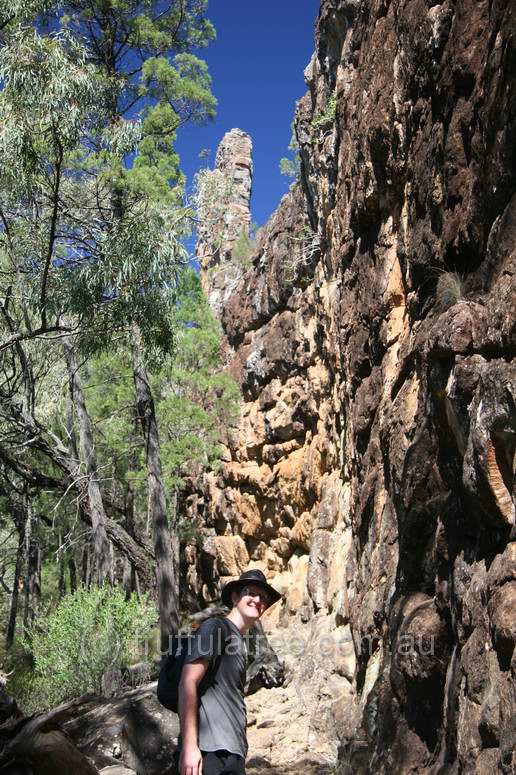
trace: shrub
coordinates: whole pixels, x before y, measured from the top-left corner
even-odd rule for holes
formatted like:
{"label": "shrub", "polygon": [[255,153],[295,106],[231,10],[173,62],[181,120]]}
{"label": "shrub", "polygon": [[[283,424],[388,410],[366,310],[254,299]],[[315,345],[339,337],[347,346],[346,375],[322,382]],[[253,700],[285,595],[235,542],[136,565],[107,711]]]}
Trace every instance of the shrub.
{"label": "shrub", "polygon": [[80,588],[75,593],[64,596],[56,609],[47,619],[43,630],[40,623],[33,627],[25,643],[33,658],[34,670],[25,692],[25,702],[34,707],[51,706],[88,692],[101,693],[103,676],[127,663],[137,650],[137,646],[148,636],[157,616],[154,605],[146,598],[139,601],[134,594],[127,601],[123,590],[106,587]]}
{"label": "shrub", "polygon": [[334,123],[336,116],[336,94],[332,93],[328,99],[325,108],[314,117],[311,124],[313,130],[317,132],[328,128]]}
{"label": "shrub", "polygon": [[202,169],[195,175],[192,196],[192,204],[202,225],[215,224],[223,218],[234,189],[233,181],[219,169]]}
{"label": "shrub", "polygon": [[231,251],[231,257],[235,263],[245,269],[249,268],[251,264],[250,260],[256,248],[256,242],[243,230],[240,234]]}
{"label": "shrub", "polygon": [[291,123],[291,137],[288,148],[291,153],[291,158],[287,157],[281,157],[279,167],[282,175],[300,180],[301,159],[296,135],[294,122]]}
{"label": "shrub", "polygon": [[309,224],[304,224],[302,228],[298,230],[296,234],[290,238],[290,243],[283,267],[283,277],[285,282],[290,283],[302,281],[303,276],[308,277],[313,266],[313,263],[317,258],[320,252],[320,236],[313,230]]}
{"label": "shrub", "polygon": [[293,160],[286,157],[281,157],[279,165],[280,173],[285,176],[298,179],[299,175],[300,167],[299,155],[297,153]]}

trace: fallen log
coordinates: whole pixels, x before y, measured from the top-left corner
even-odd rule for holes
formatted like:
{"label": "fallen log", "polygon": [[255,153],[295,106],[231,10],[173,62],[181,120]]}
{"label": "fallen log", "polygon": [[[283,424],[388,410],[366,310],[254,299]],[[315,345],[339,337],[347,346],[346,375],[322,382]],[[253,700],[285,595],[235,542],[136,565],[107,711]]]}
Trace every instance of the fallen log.
{"label": "fallen log", "polygon": [[61,705],[47,712],[24,717],[15,701],[5,690],[6,676],[0,674],[0,742],[0,775],[72,775],[99,775],[97,769],[86,756],[79,751],[66,732],[61,729],[58,722],[73,715],[74,708],[84,704],[87,699],[83,697]]}

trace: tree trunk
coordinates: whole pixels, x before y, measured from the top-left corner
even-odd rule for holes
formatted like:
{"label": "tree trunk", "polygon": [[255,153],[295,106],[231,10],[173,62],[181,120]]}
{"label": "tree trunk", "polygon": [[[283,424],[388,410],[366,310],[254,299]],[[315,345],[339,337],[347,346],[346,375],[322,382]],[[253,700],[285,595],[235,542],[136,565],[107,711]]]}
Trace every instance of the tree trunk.
{"label": "tree trunk", "polygon": [[[176,540],[173,542],[174,562],[174,568],[178,569],[177,570],[178,576],[179,579],[180,569],[180,544],[179,533],[175,532],[176,536]],[[174,487],[172,498],[172,518],[171,522],[172,526],[176,526],[178,517],[177,512],[178,497],[177,496],[177,487]],[[172,530],[177,531],[177,527],[173,527]]]}
{"label": "tree trunk", "polygon": [[[128,462],[129,475],[126,487],[126,492],[124,508],[125,514],[125,528],[127,532],[132,538],[136,538],[135,519],[135,493],[131,481],[133,475],[136,476],[139,468],[139,461],[136,446],[136,440],[140,435],[140,424],[137,412],[137,407],[135,405],[132,418],[133,424],[134,439],[131,444],[131,451]],[[124,569],[124,586],[127,598],[135,591],[140,599],[140,589],[138,581],[137,571],[135,565],[125,558]]]}
{"label": "tree trunk", "polygon": [[40,551],[33,534],[32,515],[32,504],[26,495],[25,548],[25,568],[24,591],[24,606],[23,625],[25,629],[34,622],[36,611],[40,596],[41,579],[40,578]]}
{"label": "tree trunk", "polygon": [[31,576],[31,594],[33,602],[33,614],[39,607],[41,602],[42,580],[41,576],[42,558],[42,554],[40,546],[35,544],[34,549],[34,567]]}
{"label": "tree trunk", "polygon": [[32,513],[31,504],[27,494],[24,495],[25,515],[24,537],[25,549],[25,562],[23,588],[24,590],[23,625],[24,630],[26,630],[30,616],[30,606],[31,602],[30,598],[31,586],[31,566],[33,563],[33,559],[30,554],[33,554],[32,523]]}
{"label": "tree trunk", "polygon": [[73,594],[77,589],[77,570],[75,561],[74,557],[69,557],[68,562],[69,577],[70,591]]}
{"label": "tree trunk", "polygon": [[16,558],[14,578],[13,582],[9,617],[6,635],[6,648],[10,649],[13,645],[16,629],[16,624],[18,609],[20,582],[22,577],[24,556],[25,541],[22,515],[16,513],[17,509],[17,504],[12,504],[13,514],[13,520],[18,532],[18,545]]}
{"label": "tree trunk", "polygon": [[[125,530],[133,539],[135,534],[134,525],[134,492],[130,483],[128,484],[126,493],[125,506],[126,517],[125,522]],[[133,562],[132,564],[127,557],[124,559],[123,584],[126,594],[126,598],[129,599],[131,595],[136,589],[136,572]]]}
{"label": "tree trunk", "polygon": [[25,594],[24,621],[24,628],[26,628],[34,623],[40,595],[40,579],[39,574],[40,570],[39,563],[40,554],[34,538],[31,538],[28,551],[29,551],[27,562],[27,572]]}
{"label": "tree trunk", "polygon": [[90,571],[90,549],[88,545],[83,548],[81,567],[81,581],[84,587],[90,587],[91,576]]}
{"label": "tree trunk", "polygon": [[65,564],[65,559],[64,552],[61,550],[59,554],[59,572],[58,591],[60,599],[64,597],[66,593],[66,587]]}
{"label": "tree trunk", "polygon": [[66,429],[68,440],[68,446],[77,468],[80,466],[80,461],[74,419],[74,407],[71,386],[66,395]]}
{"label": "tree trunk", "polygon": [[[107,518],[106,523],[106,528],[108,536],[116,548],[134,564],[141,581],[145,589],[152,590],[156,584],[155,574],[153,573],[154,557],[152,550],[142,538],[141,536],[132,538],[121,524],[113,519]],[[85,503],[85,508],[81,510],[81,517],[86,524],[91,525],[91,519],[87,503]],[[80,483],[77,486],[80,497],[86,498],[83,488]]]}
{"label": "tree trunk", "polygon": [[[72,485],[78,497],[79,515],[82,522],[90,527],[94,526],[89,497],[89,487],[85,477],[78,476],[78,460],[70,455],[70,448],[66,447],[53,435],[50,441],[31,414],[25,414],[21,418],[16,414],[17,422],[23,420],[25,424],[24,429],[27,435],[32,437],[32,447],[51,461],[57,468],[65,474],[65,479],[61,481],[55,477],[47,476],[36,470],[24,465],[7,453],[4,447],[0,444],[0,461],[32,487],[43,487],[67,491]],[[156,583],[156,577],[154,571],[154,551],[144,535],[138,535],[132,538],[117,520],[106,517],[105,528],[108,537],[116,549],[129,559],[136,569],[143,590],[154,590]],[[82,565],[81,579],[84,584],[89,585],[91,573],[88,569],[90,565],[88,551],[85,556],[88,562]],[[117,510],[116,505],[111,503],[112,512],[124,514],[123,510]]]}
{"label": "tree trunk", "polygon": [[69,376],[70,391],[77,414],[79,428],[80,450],[82,461],[85,465],[88,487],[88,499],[93,531],[93,583],[101,584],[113,575],[110,559],[110,546],[105,527],[106,517],[102,496],[98,480],[98,473],[92,423],[86,405],[74,350],[70,342],[65,342],[64,347]]}
{"label": "tree trunk", "polygon": [[143,430],[147,468],[148,490],[148,515],[153,526],[156,567],[158,602],[160,621],[161,645],[162,651],[168,650],[171,636],[177,633],[179,627],[178,582],[174,560],[176,536],[171,535],[168,527],[166,495],[163,480],[158,429],[152,392],[144,364],[140,329],[135,323],[132,330],[133,371],[138,411]]}

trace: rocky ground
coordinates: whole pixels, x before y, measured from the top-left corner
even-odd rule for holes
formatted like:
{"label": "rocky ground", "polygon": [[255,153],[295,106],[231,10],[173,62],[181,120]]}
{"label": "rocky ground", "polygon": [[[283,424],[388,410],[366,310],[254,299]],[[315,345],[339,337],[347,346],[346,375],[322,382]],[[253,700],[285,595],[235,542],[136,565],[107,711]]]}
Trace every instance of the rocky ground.
{"label": "rocky ground", "polygon": [[[285,666],[284,684],[274,688],[261,688],[247,696],[249,754],[247,764],[248,775],[307,772],[316,775],[328,775],[334,772],[338,749],[340,716],[350,696],[354,661],[353,651],[348,641],[338,642],[331,617],[321,616],[292,631],[271,631],[270,642]],[[109,767],[124,767],[141,775],[175,775],[171,764],[179,730],[177,715],[160,707],[155,697],[156,685],[154,681],[110,699],[95,698],[81,703],[63,727],[81,752],[88,756],[101,772],[119,775],[118,771]]]}

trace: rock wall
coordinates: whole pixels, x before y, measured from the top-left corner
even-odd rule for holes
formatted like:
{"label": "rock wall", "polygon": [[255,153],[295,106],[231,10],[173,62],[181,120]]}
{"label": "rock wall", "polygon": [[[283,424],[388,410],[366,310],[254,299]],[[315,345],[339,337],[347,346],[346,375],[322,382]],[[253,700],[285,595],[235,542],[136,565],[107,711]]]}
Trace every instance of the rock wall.
{"label": "rock wall", "polygon": [[[309,91],[297,107],[296,128],[302,160],[301,176],[261,234],[251,268],[237,281],[221,264],[217,282],[221,324],[227,341],[228,367],[241,384],[243,399],[240,422],[227,430],[223,468],[199,481],[186,506],[206,531],[202,550],[188,546],[186,572],[189,593],[201,602],[215,599],[219,583],[250,565],[261,567],[285,596],[268,614],[265,624],[271,636],[284,636],[276,651],[286,658],[288,686],[251,697],[250,745],[266,751],[262,760],[284,772],[296,760],[311,772],[308,753],[320,763],[340,760],[341,771],[376,773],[512,773],[516,765],[516,539],[515,520],[516,382],[516,4],[511,0],[322,0],[317,26],[316,51],[305,73]],[[282,719],[296,719],[304,708],[302,741]],[[291,635],[304,636],[304,651],[293,653]]]}

